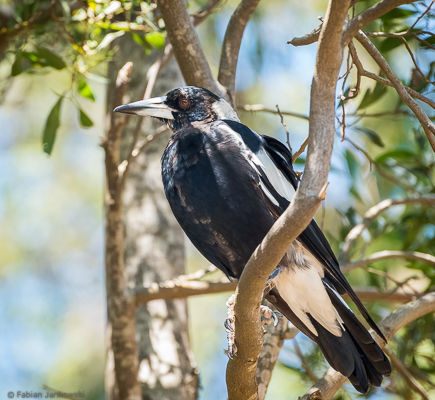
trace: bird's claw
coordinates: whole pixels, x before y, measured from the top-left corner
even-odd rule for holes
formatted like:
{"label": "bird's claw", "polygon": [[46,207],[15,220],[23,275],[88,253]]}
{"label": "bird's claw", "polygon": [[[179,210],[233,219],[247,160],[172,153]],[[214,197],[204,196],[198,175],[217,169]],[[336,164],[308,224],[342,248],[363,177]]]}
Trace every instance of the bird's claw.
{"label": "bird's claw", "polygon": [[237,347],[235,343],[235,318],[234,309],[235,299],[235,295],[231,295],[227,301],[226,306],[227,304],[227,318],[224,323],[224,325],[227,335],[228,349],[224,350],[224,352],[230,359],[234,358],[237,354]]}
{"label": "bird's claw", "polygon": [[282,314],[275,312],[267,306],[261,304],[260,308],[261,318],[261,322],[263,326],[268,326],[272,324],[272,322],[274,327],[278,326],[279,318]]}

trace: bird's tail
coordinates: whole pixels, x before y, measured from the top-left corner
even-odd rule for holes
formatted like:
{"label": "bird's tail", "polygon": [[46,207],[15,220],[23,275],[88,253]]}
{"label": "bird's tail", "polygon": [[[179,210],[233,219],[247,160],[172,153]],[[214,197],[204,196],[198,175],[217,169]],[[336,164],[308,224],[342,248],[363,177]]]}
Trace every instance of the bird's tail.
{"label": "bird's tail", "polygon": [[308,314],[312,323],[319,334],[315,335],[307,329],[291,310],[287,303],[281,297],[277,291],[272,290],[267,297],[295,326],[317,343],[331,366],[348,378],[357,391],[365,393],[369,390],[369,385],[380,386],[384,375],[389,375],[391,371],[391,366],[386,356],[366,329],[335,291],[325,284],[326,289],[333,305],[343,322],[342,336],[335,336]]}

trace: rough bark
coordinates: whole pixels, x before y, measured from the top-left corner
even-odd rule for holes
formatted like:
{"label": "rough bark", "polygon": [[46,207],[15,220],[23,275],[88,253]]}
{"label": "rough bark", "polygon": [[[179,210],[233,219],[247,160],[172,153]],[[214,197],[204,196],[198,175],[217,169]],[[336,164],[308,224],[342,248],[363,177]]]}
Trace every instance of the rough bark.
{"label": "rough bark", "polygon": [[198,36],[186,8],[185,0],[158,0],[157,3],[159,9],[165,22],[168,37],[173,47],[173,51],[185,80],[186,84],[198,86],[206,88],[219,95],[226,95],[213,75],[200,44]]}
{"label": "rough bark", "polygon": [[[164,195],[160,175],[160,158],[169,135],[161,135],[146,148],[145,152],[137,157],[129,169],[129,174],[125,183],[123,220],[124,226],[125,253],[124,257],[126,286],[129,291],[156,282],[164,281],[184,273],[184,237],[170,210]],[[136,326],[136,342],[139,362],[138,377],[142,387],[142,399],[152,400],[163,399],[197,399],[198,373],[193,361],[189,343],[187,317],[187,304],[185,298],[177,300],[159,300],[137,308],[135,317],[130,318]],[[133,62],[128,102],[141,98],[145,87],[147,67],[154,61],[152,57],[144,57],[143,49],[134,43],[129,37],[125,36],[117,42],[117,56],[109,66],[108,76],[110,80],[109,87],[113,86],[117,72],[123,63],[129,60]],[[155,94],[159,95],[180,84],[181,79],[174,66],[169,65],[163,72],[156,85]],[[107,398],[125,400],[117,394],[113,376],[113,355],[109,340],[108,359],[106,373],[106,388]],[[121,147],[124,151],[130,147],[138,122],[138,118],[130,118],[122,136]],[[154,132],[157,125],[146,119],[142,125],[141,132]],[[108,104],[111,104],[111,91],[108,91]],[[108,107],[108,113],[112,113],[112,108]]]}

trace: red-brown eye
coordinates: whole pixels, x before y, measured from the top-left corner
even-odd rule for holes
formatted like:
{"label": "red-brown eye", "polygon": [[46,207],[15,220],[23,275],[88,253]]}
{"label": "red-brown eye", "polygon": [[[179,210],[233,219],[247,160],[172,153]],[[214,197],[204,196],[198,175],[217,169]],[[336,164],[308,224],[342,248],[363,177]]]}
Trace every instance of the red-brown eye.
{"label": "red-brown eye", "polygon": [[180,97],[178,101],[178,104],[181,109],[186,110],[190,107],[190,102],[188,98],[184,97]]}

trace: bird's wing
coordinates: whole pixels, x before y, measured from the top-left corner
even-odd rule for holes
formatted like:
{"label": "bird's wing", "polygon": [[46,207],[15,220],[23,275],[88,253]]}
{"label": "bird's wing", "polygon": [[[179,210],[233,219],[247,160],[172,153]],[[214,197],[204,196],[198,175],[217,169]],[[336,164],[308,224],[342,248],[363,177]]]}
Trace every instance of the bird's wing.
{"label": "bird's wing", "polygon": [[[186,128],[172,139],[162,157],[162,175],[166,196],[175,216],[185,232],[197,249],[209,260],[229,276],[238,278],[250,256],[275,221],[276,216],[267,206],[267,201],[257,169],[250,159],[251,151],[243,142],[243,138],[224,123],[220,122],[206,126],[204,131],[194,128]],[[261,141],[261,137],[253,133],[250,144]]]}
{"label": "bird's wing", "polygon": [[[298,239],[322,264],[325,268],[325,276],[327,280],[341,294],[348,293],[351,298],[357,306],[359,310],[369,324],[379,335],[385,339],[382,333],[365,308],[340,270],[339,264],[326,238],[314,219],[313,219],[305,230],[299,235]],[[287,147],[277,140],[267,136],[263,136],[266,144],[265,150],[273,160],[277,169],[281,171],[281,174],[285,176],[290,184],[296,189],[298,180],[292,166],[292,157],[290,152]],[[287,207],[290,200],[276,199],[279,202],[282,213]]]}

